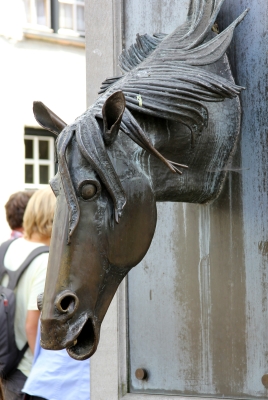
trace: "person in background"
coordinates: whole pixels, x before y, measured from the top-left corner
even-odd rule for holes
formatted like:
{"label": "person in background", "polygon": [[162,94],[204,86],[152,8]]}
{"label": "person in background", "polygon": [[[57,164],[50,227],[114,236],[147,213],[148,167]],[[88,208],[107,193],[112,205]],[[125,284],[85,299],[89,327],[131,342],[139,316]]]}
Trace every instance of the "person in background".
{"label": "person in background", "polygon": [[46,350],[40,347],[40,325],[37,338],[33,365],[32,369],[24,387],[22,390],[25,394],[24,400],[90,400],[90,360],[78,361],[71,358],[68,354],[66,350]]}
{"label": "person in background", "polygon": [[23,218],[25,210],[29,200],[35,191],[20,191],[11,195],[5,206],[6,212],[6,219],[12,231],[11,234],[11,239],[22,237],[23,235]]}
{"label": "person in background", "polygon": [[[40,312],[37,307],[37,295],[43,293],[48,259],[48,253],[44,253],[39,255],[32,261],[23,274],[16,289],[16,304],[14,326],[16,343],[18,348],[22,349],[28,341],[29,346],[17,368],[13,373],[3,380],[4,394],[6,400],[15,400],[24,399],[21,390],[29,374],[31,369],[35,345]],[[4,260],[4,264],[7,269],[15,271],[35,248],[45,245],[49,245],[51,236],[56,200],[55,196],[50,188],[41,190],[37,190],[30,199],[26,208],[23,220],[24,236],[13,241],[10,245],[6,253]],[[7,286],[8,282],[8,278],[6,274],[1,282],[3,286]]]}

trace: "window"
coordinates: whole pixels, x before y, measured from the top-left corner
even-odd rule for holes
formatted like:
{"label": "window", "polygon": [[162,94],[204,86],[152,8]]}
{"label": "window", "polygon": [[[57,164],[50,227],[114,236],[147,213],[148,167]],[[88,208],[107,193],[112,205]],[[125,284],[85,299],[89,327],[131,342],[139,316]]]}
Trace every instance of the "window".
{"label": "window", "polygon": [[54,176],[55,172],[54,149],[54,138],[48,133],[49,136],[46,137],[47,131],[41,132],[43,134],[41,136],[33,134],[35,130],[36,131],[43,131],[40,129],[36,129],[26,128],[26,132],[31,134],[25,134],[24,140],[25,142],[25,189],[33,189],[42,188],[43,186],[48,184],[50,179]]}
{"label": "window", "polygon": [[79,32],[83,34],[85,30],[84,17],[84,1],[80,0],[59,0],[59,29],[66,29],[75,31]]}
{"label": "window", "polygon": [[24,2],[26,14],[27,23],[28,23],[32,25],[37,25],[41,27],[44,27],[51,28],[51,13],[50,0],[24,0]]}
{"label": "window", "polygon": [[25,11],[27,22],[30,26],[44,30],[52,31],[55,33],[80,36],[84,36],[85,27],[84,18],[84,0],[24,0]]}

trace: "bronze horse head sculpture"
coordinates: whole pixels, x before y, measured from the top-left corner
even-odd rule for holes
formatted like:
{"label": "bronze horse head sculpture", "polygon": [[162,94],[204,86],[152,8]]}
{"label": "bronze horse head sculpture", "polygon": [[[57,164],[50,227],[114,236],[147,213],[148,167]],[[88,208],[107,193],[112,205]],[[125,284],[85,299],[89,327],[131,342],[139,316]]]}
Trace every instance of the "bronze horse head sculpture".
{"label": "bronze horse head sculpture", "polygon": [[41,102],[34,102],[34,112],[39,124],[57,134],[56,147],[59,171],[50,183],[57,199],[47,275],[44,295],[39,297],[39,306],[41,310],[41,345],[47,349],[66,349],[71,357],[80,360],[90,357],[97,350],[101,324],[111,301],[120,283],[130,270],[143,259],[153,238],[157,219],[156,202],[171,201],[206,203],[218,197],[226,174],[226,167],[235,146],[240,126],[240,105],[238,96],[242,88],[235,85],[225,53],[231,41],[234,29],[244,17],[245,12],[219,35],[211,31],[223,0],[191,0],[187,21],[171,34],[137,35],[136,43],[120,55],[120,64],[124,73],[121,77],[109,78],[103,83],[99,98],[85,113],[68,126]]}

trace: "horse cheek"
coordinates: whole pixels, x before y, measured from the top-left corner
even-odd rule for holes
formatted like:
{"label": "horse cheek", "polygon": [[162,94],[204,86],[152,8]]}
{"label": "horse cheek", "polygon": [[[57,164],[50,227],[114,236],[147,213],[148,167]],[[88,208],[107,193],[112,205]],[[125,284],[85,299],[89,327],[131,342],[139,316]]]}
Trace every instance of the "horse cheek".
{"label": "horse cheek", "polygon": [[127,202],[123,211],[123,214],[118,224],[114,224],[113,226],[109,231],[108,239],[109,247],[108,258],[111,265],[121,268],[128,268],[130,269],[138,264],[143,258],[149,249],[155,230],[157,217],[155,197],[148,182],[140,181],[134,185],[130,183],[127,188],[124,188],[127,195]]}

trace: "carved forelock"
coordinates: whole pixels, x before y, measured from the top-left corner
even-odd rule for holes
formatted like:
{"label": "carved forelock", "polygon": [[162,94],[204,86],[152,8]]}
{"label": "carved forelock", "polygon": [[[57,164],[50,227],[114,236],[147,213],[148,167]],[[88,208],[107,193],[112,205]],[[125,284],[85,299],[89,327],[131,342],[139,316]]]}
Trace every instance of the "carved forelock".
{"label": "carved forelock", "polygon": [[76,131],[77,142],[80,150],[83,155],[103,182],[112,198],[114,204],[116,220],[121,217],[122,211],[126,201],[126,199],[124,191],[118,176],[114,169],[106,150],[101,131],[94,115],[88,115],[88,117],[80,122]]}
{"label": "carved forelock", "polygon": [[82,154],[95,171],[110,194],[114,204],[116,222],[119,222],[126,200],[125,194],[118,176],[115,171],[107,153],[99,127],[94,115],[86,120],[80,121],[74,126],[69,126],[65,128],[59,136],[57,145],[59,166],[59,170],[68,207],[69,213],[69,223],[68,244],[70,243],[72,235],[79,221],[80,215],[80,210],[79,205],[68,167],[66,157],[66,152],[74,135],[76,136],[78,147]]}
{"label": "carved forelock", "polygon": [[74,133],[73,128],[68,126],[61,133],[58,138],[57,149],[59,168],[62,183],[66,199],[69,211],[69,229],[67,242],[69,245],[71,236],[75,229],[79,221],[80,214],[80,210],[77,198],[72,182],[67,163],[66,158],[66,152],[67,148],[70,143]]}

